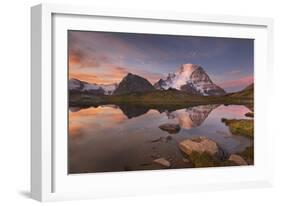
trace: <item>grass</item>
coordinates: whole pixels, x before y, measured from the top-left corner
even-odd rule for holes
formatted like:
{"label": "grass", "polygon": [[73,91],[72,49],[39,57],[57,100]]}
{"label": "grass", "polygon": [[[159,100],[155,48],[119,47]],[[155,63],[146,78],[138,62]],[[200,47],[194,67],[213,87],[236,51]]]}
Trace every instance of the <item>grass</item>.
{"label": "grass", "polygon": [[209,154],[205,152],[201,153],[199,153],[195,151],[194,151],[189,155],[189,159],[192,163],[195,168],[206,167],[212,167],[229,166],[235,166],[237,165],[233,162],[226,159],[227,160],[224,160],[220,161],[216,159]]}
{"label": "grass", "polygon": [[70,106],[92,106],[104,104],[112,104],[121,105],[123,104],[128,105],[143,106],[149,108],[164,108],[168,109],[170,108],[177,109],[184,108],[188,106],[192,106],[208,104],[223,104],[227,105],[234,104],[247,104],[252,103],[252,99],[239,98],[235,97],[235,98],[230,95],[218,96],[211,96],[191,95],[181,91],[169,90],[163,91],[158,90],[154,91],[142,93],[134,93],[122,95],[112,95],[108,96],[104,95],[79,94],[75,93],[69,95],[69,102]]}
{"label": "grass", "polygon": [[254,97],[254,84],[252,84],[250,85],[241,91],[234,93],[230,94],[230,96],[235,97],[241,97],[251,99],[255,98]]}
{"label": "grass", "polygon": [[200,154],[199,152],[193,151],[189,156],[189,160],[193,163],[194,167],[198,168],[199,167],[213,167],[218,166],[219,163],[209,154],[205,152]]}
{"label": "grass", "polygon": [[222,122],[223,122],[228,126],[231,133],[235,135],[239,135],[244,136],[251,138],[253,138],[254,134],[254,122],[251,118],[251,120],[245,119],[224,119],[223,117]]}

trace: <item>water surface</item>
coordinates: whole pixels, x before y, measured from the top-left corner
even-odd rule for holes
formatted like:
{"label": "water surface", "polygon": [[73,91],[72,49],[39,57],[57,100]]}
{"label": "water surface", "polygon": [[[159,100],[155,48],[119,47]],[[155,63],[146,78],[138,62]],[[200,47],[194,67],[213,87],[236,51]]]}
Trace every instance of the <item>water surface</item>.
{"label": "water surface", "polygon": [[[221,118],[234,119],[248,119],[243,115],[250,111],[247,107],[239,105],[232,105],[228,106],[220,105],[204,105],[182,109],[174,111],[160,111],[152,109],[123,106],[108,105],[85,108],[69,108],[69,173],[85,173],[156,169],[162,169],[163,167],[154,163],[153,160],[157,158],[163,157],[171,162],[171,168],[187,168],[193,166],[189,163],[183,161],[183,155],[179,149],[178,144],[181,140],[198,136],[206,136],[216,141],[225,152],[230,153],[242,152],[245,148],[253,144],[252,140],[248,138],[231,134],[225,124],[221,122]],[[163,123],[176,123],[181,126],[181,130],[176,134],[171,134],[158,128]]]}

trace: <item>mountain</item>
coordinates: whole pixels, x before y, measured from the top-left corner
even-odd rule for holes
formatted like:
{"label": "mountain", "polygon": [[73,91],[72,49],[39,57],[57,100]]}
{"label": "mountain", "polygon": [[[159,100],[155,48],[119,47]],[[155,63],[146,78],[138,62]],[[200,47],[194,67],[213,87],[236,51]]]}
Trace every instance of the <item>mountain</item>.
{"label": "mountain", "polygon": [[116,83],[114,84],[110,84],[104,85],[106,84],[100,84],[99,86],[105,91],[104,94],[107,95],[112,95],[117,87],[118,87],[118,84]]}
{"label": "mountain", "polygon": [[230,94],[231,97],[247,98],[253,99],[254,95],[254,83],[251,84],[242,90],[238,92]]}
{"label": "mountain", "polygon": [[120,95],[118,94],[126,94],[138,92],[143,92],[154,91],[155,89],[151,83],[147,80],[144,78],[134,74],[128,73],[122,80],[114,92],[114,94]]}
{"label": "mountain", "polygon": [[197,94],[205,96],[217,96],[226,94],[226,92],[221,88],[212,82],[212,81],[208,75],[201,66],[196,65],[192,64],[183,64],[178,71],[174,73],[171,73],[167,76],[166,80],[161,79],[157,82],[154,85],[155,88],[159,90],[166,90],[170,88],[173,88],[179,90],[185,91],[190,94]]}
{"label": "mountain", "polygon": [[74,78],[69,80],[69,90],[72,92],[85,92],[95,94],[97,94],[112,95],[114,91],[117,87],[117,84],[107,84],[109,85],[90,83],[76,79],[74,79]]}

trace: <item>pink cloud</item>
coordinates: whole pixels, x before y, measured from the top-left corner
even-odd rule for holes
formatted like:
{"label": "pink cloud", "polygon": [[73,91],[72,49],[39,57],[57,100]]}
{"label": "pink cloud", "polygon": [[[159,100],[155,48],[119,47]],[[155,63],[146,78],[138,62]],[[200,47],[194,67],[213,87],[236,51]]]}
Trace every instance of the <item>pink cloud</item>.
{"label": "pink cloud", "polygon": [[247,86],[252,83],[253,83],[254,79],[252,75],[248,75],[250,76],[243,77],[238,79],[232,80],[223,81],[218,83],[217,84],[221,87],[225,89],[231,88],[235,88],[237,87],[241,88],[242,86],[242,88]]}
{"label": "pink cloud", "polygon": [[69,72],[69,78],[75,78],[84,81],[92,83],[104,84],[119,83],[129,72],[143,77],[145,78],[153,84],[161,78],[162,78],[162,75],[154,72],[144,70],[144,69],[139,68],[125,67],[113,64],[107,63],[103,64],[100,64],[100,65],[96,67],[95,65],[88,65],[89,67],[82,70],[80,69],[70,69]]}

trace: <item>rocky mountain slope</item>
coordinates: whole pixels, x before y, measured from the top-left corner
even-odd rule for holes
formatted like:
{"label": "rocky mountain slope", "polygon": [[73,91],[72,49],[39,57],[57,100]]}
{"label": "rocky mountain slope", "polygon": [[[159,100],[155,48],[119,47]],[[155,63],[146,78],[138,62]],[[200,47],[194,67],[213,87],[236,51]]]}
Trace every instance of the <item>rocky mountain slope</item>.
{"label": "rocky mountain slope", "polygon": [[71,79],[69,80],[69,84],[68,86],[70,91],[73,92],[84,92],[86,93],[97,94],[112,95],[118,85],[116,84],[110,84],[106,85],[104,84],[100,84],[90,83],[76,79]]}
{"label": "rocky mountain slope", "polygon": [[169,91],[174,92],[178,91],[188,95],[210,96],[222,96],[226,95],[229,97],[241,98],[246,99],[244,98],[253,99],[253,84],[249,85],[248,87],[243,90],[239,92],[226,94],[224,90],[215,84],[201,66],[196,65],[192,64],[185,64],[180,67],[180,69],[174,73],[169,74],[166,79],[161,79],[153,85],[146,79],[140,76],[134,74],[128,73],[122,80],[119,84],[112,84],[106,85],[100,84],[90,83],[76,79],[69,79],[69,91],[73,93],[86,93],[96,95],[118,95],[138,93],[142,93],[154,91]]}
{"label": "rocky mountain slope", "polygon": [[161,79],[157,82],[154,85],[155,88],[159,90],[166,90],[170,88],[173,88],[179,90],[185,91],[190,94],[196,94],[206,96],[217,96],[226,94],[226,92],[221,88],[214,83],[212,81],[208,75],[203,69],[202,67],[197,65],[191,64],[183,64],[178,71],[174,73],[170,73],[165,80]]}
{"label": "rocky mountain slope", "polygon": [[118,95],[122,94],[126,94],[138,92],[145,92],[154,91],[155,89],[151,83],[147,80],[145,78],[129,73],[124,77],[114,92],[114,94]]}

